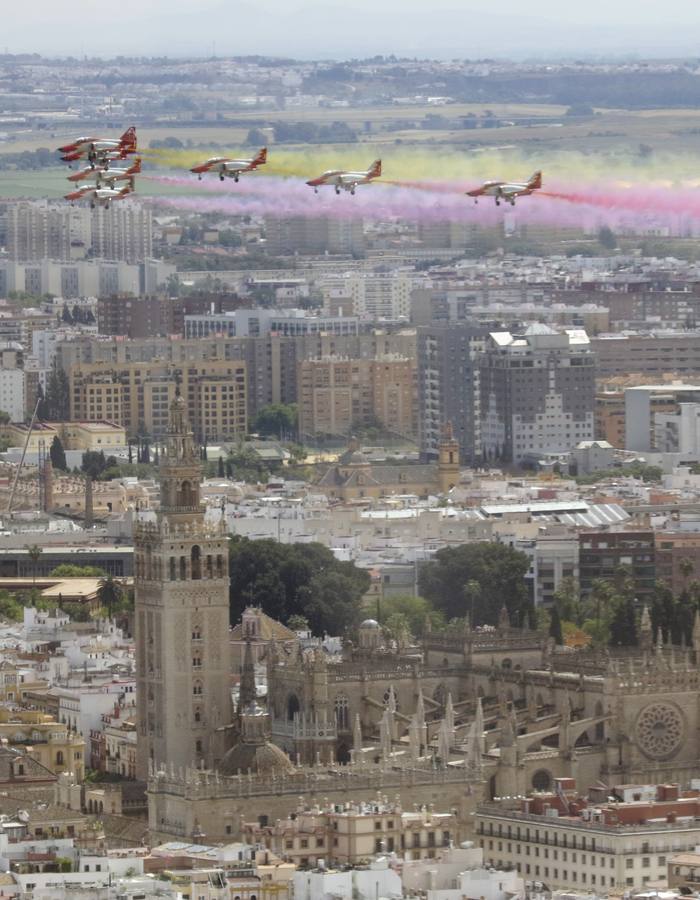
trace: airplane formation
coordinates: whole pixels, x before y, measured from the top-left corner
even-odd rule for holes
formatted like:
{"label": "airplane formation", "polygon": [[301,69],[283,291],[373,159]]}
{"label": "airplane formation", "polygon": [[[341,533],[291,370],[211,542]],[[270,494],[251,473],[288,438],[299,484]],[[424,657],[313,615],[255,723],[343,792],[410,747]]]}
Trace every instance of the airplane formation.
{"label": "airplane formation", "polygon": [[[71,183],[77,184],[88,179],[95,179],[89,184],[83,185],[65,195],[65,199],[71,201],[89,200],[91,207],[101,206],[107,209],[114,200],[122,199],[135,191],[135,176],[141,172],[141,160],[138,156],[129,167],[109,168],[113,161],[126,159],[137,152],[136,128],[132,125],[118,138],[79,137],[71,143],[58,148],[62,161],[67,162],[71,169],[74,162],[86,161],[88,165],[67,177]],[[382,160],[377,158],[366,170],[329,170],[305,182],[317,192],[321,186],[332,186],[338,196],[343,190],[354,196],[357,186],[369,184],[382,176]],[[190,169],[200,179],[209,172],[217,174],[221,182],[230,177],[238,184],[241,175],[254,172],[267,163],[267,148],[263,147],[251,158],[212,157]],[[464,193],[478,203],[479,197],[493,197],[497,207],[504,201],[514,207],[516,198],[531,195],[542,187],[542,171],[537,171],[527,181],[519,182],[491,180]],[[118,182],[127,182],[119,187]]]}
{"label": "airplane formation", "polygon": [[[87,161],[89,165],[67,177],[68,181],[75,184],[94,177],[93,183],[83,185],[63,196],[68,200],[73,204],[77,201],[88,200],[92,209],[98,206],[108,209],[112,202],[123,199],[135,190],[135,177],[141,170],[141,160],[138,156],[129,167],[110,168],[110,163],[116,160],[125,160],[137,152],[136,128],[132,126],[117,139],[107,139],[91,137],[81,137],[69,144],[58,148],[62,161],[67,162],[71,169],[74,162]],[[127,183],[123,186],[117,186],[122,181]]]}

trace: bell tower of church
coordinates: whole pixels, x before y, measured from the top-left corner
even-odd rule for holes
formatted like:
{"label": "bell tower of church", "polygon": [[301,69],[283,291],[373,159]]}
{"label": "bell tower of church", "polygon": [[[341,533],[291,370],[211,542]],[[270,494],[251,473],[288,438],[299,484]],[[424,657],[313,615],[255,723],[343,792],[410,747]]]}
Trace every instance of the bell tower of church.
{"label": "bell tower of church", "polygon": [[460,452],[459,443],[453,433],[452,423],[448,421],[442,429],[441,439],[438,445],[438,478],[440,490],[445,493],[458,484],[460,475]]}
{"label": "bell tower of church", "polygon": [[228,552],[225,520],[213,524],[207,523],[200,497],[201,469],[183,398],[176,396],[171,405],[166,444],[160,463],[160,508],[154,521],[140,521],[135,528],[135,584],[138,727],[138,766],[140,778],[147,777],[149,765],[214,766],[223,751],[215,735],[216,729],[229,725],[232,717],[230,686],[229,641]]}

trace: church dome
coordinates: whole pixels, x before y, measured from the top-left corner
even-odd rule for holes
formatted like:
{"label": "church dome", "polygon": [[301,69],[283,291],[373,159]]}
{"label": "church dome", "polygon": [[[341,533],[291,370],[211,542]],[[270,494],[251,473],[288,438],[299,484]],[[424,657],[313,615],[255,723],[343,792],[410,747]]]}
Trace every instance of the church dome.
{"label": "church dome", "polygon": [[229,776],[250,771],[256,774],[291,773],[294,769],[292,762],[280,748],[268,741],[255,744],[242,741],[230,749],[224,756],[218,768],[221,774]]}
{"label": "church dome", "polygon": [[243,711],[241,717],[241,740],[225,754],[218,768],[222,775],[234,775],[250,771],[257,774],[286,773],[293,771],[294,766],[284,752],[278,747],[269,741],[269,717],[266,711],[259,706],[256,701],[252,701]]}

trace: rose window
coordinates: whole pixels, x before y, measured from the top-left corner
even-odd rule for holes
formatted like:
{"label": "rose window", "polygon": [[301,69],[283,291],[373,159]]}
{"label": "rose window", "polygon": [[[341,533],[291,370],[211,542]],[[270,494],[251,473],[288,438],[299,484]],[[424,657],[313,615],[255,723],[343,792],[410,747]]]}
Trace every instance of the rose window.
{"label": "rose window", "polygon": [[641,750],[649,757],[656,759],[663,759],[671,756],[678,750],[682,740],[684,731],[684,725],[681,713],[675,706],[667,703],[653,703],[643,709],[639,715],[636,724],[636,737]]}

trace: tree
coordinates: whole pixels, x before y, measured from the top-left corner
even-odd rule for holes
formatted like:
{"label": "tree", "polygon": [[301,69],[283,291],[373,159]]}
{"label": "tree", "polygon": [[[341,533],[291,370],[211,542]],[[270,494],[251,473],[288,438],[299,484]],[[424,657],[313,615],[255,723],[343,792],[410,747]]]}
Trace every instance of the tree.
{"label": "tree", "polygon": [[431,603],[423,597],[410,595],[391,595],[382,599],[377,617],[380,624],[387,625],[390,618],[394,616],[401,616],[405,621],[411,634],[416,637],[420,637],[424,634],[428,621],[431,627],[438,629],[444,626],[445,622],[444,615],[433,607]]}
{"label": "tree", "polygon": [[473,611],[473,625],[485,624],[496,625],[502,605],[506,605],[512,622],[524,622],[528,612],[528,597],[524,582],[531,563],[526,555],[503,544],[487,542],[475,542],[455,547],[445,548],[437,552],[433,562],[422,567],[418,580],[419,591],[435,608],[442,611],[448,619],[463,617],[468,611],[464,590],[458,587],[473,581],[479,584],[480,594]]}
{"label": "tree", "polygon": [[559,612],[556,605],[553,605],[550,613],[549,636],[553,638],[557,647],[563,644],[562,624]]}
{"label": "tree", "polygon": [[87,451],[83,453],[81,463],[81,471],[95,480],[99,479],[102,474],[107,467],[107,462],[103,451]]}
{"label": "tree", "polygon": [[70,391],[68,378],[64,370],[58,366],[55,359],[47,380],[47,384],[44,399],[43,414],[39,417],[44,420],[64,422],[70,419]]}
{"label": "tree", "polygon": [[49,454],[52,467],[58,470],[65,471],[67,468],[66,455],[61,441],[57,435],[55,435],[50,446]]}
{"label": "tree", "polygon": [[255,540],[234,536],[229,541],[231,622],[237,622],[246,606],[252,604],[260,606],[269,615],[281,621],[287,621],[294,615],[304,616],[315,633],[340,633],[354,626],[359,619],[361,599],[370,587],[370,575],[351,563],[338,561],[328,548],[318,543],[300,544],[281,544],[271,539]]}
{"label": "tree", "polygon": [[481,585],[476,579],[470,579],[464,586],[463,590],[465,598],[465,608],[468,612],[471,620],[473,621],[475,607],[478,607],[481,596]]}
{"label": "tree", "polygon": [[26,546],[27,553],[32,563],[32,583],[35,584],[36,580],[38,562],[43,552],[43,548],[40,545],[35,544]]}
{"label": "tree", "polygon": [[106,573],[102,568],[95,566],[63,563],[53,569],[50,573],[51,577],[62,578],[81,578],[106,577]]}
{"label": "tree", "polygon": [[274,436],[280,439],[287,439],[296,434],[298,414],[296,404],[284,404],[278,403],[267,405],[261,408],[256,418],[254,427],[256,432],[264,436]]}
{"label": "tree", "polygon": [[263,147],[267,142],[267,138],[265,134],[261,129],[255,128],[251,128],[248,132],[245,143],[250,146]]}
{"label": "tree", "polygon": [[602,226],[598,232],[598,241],[603,249],[614,250],[617,246],[617,239],[614,233],[609,226]]}
{"label": "tree", "polygon": [[308,619],[304,616],[299,614],[294,614],[287,620],[287,627],[294,631],[305,631],[308,629],[309,625]]}
{"label": "tree", "polygon": [[616,598],[616,603],[611,617],[609,642],[611,646],[637,646],[638,640],[634,598],[629,594],[623,597]]}
{"label": "tree", "polygon": [[104,607],[107,611],[109,618],[114,617],[114,612],[121,599],[122,595],[123,586],[110,575],[107,575],[100,580],[98,591],[98,598],[100,606]]}
{"label": "tree", "polygon": [[580,627],[583,621],[581,600],[580,595],[580,587],[578,581],[572,577],[569,576],[562,579],[553,596],[554,603],[559,611],[560,617],[563,621],[573,622]]}

